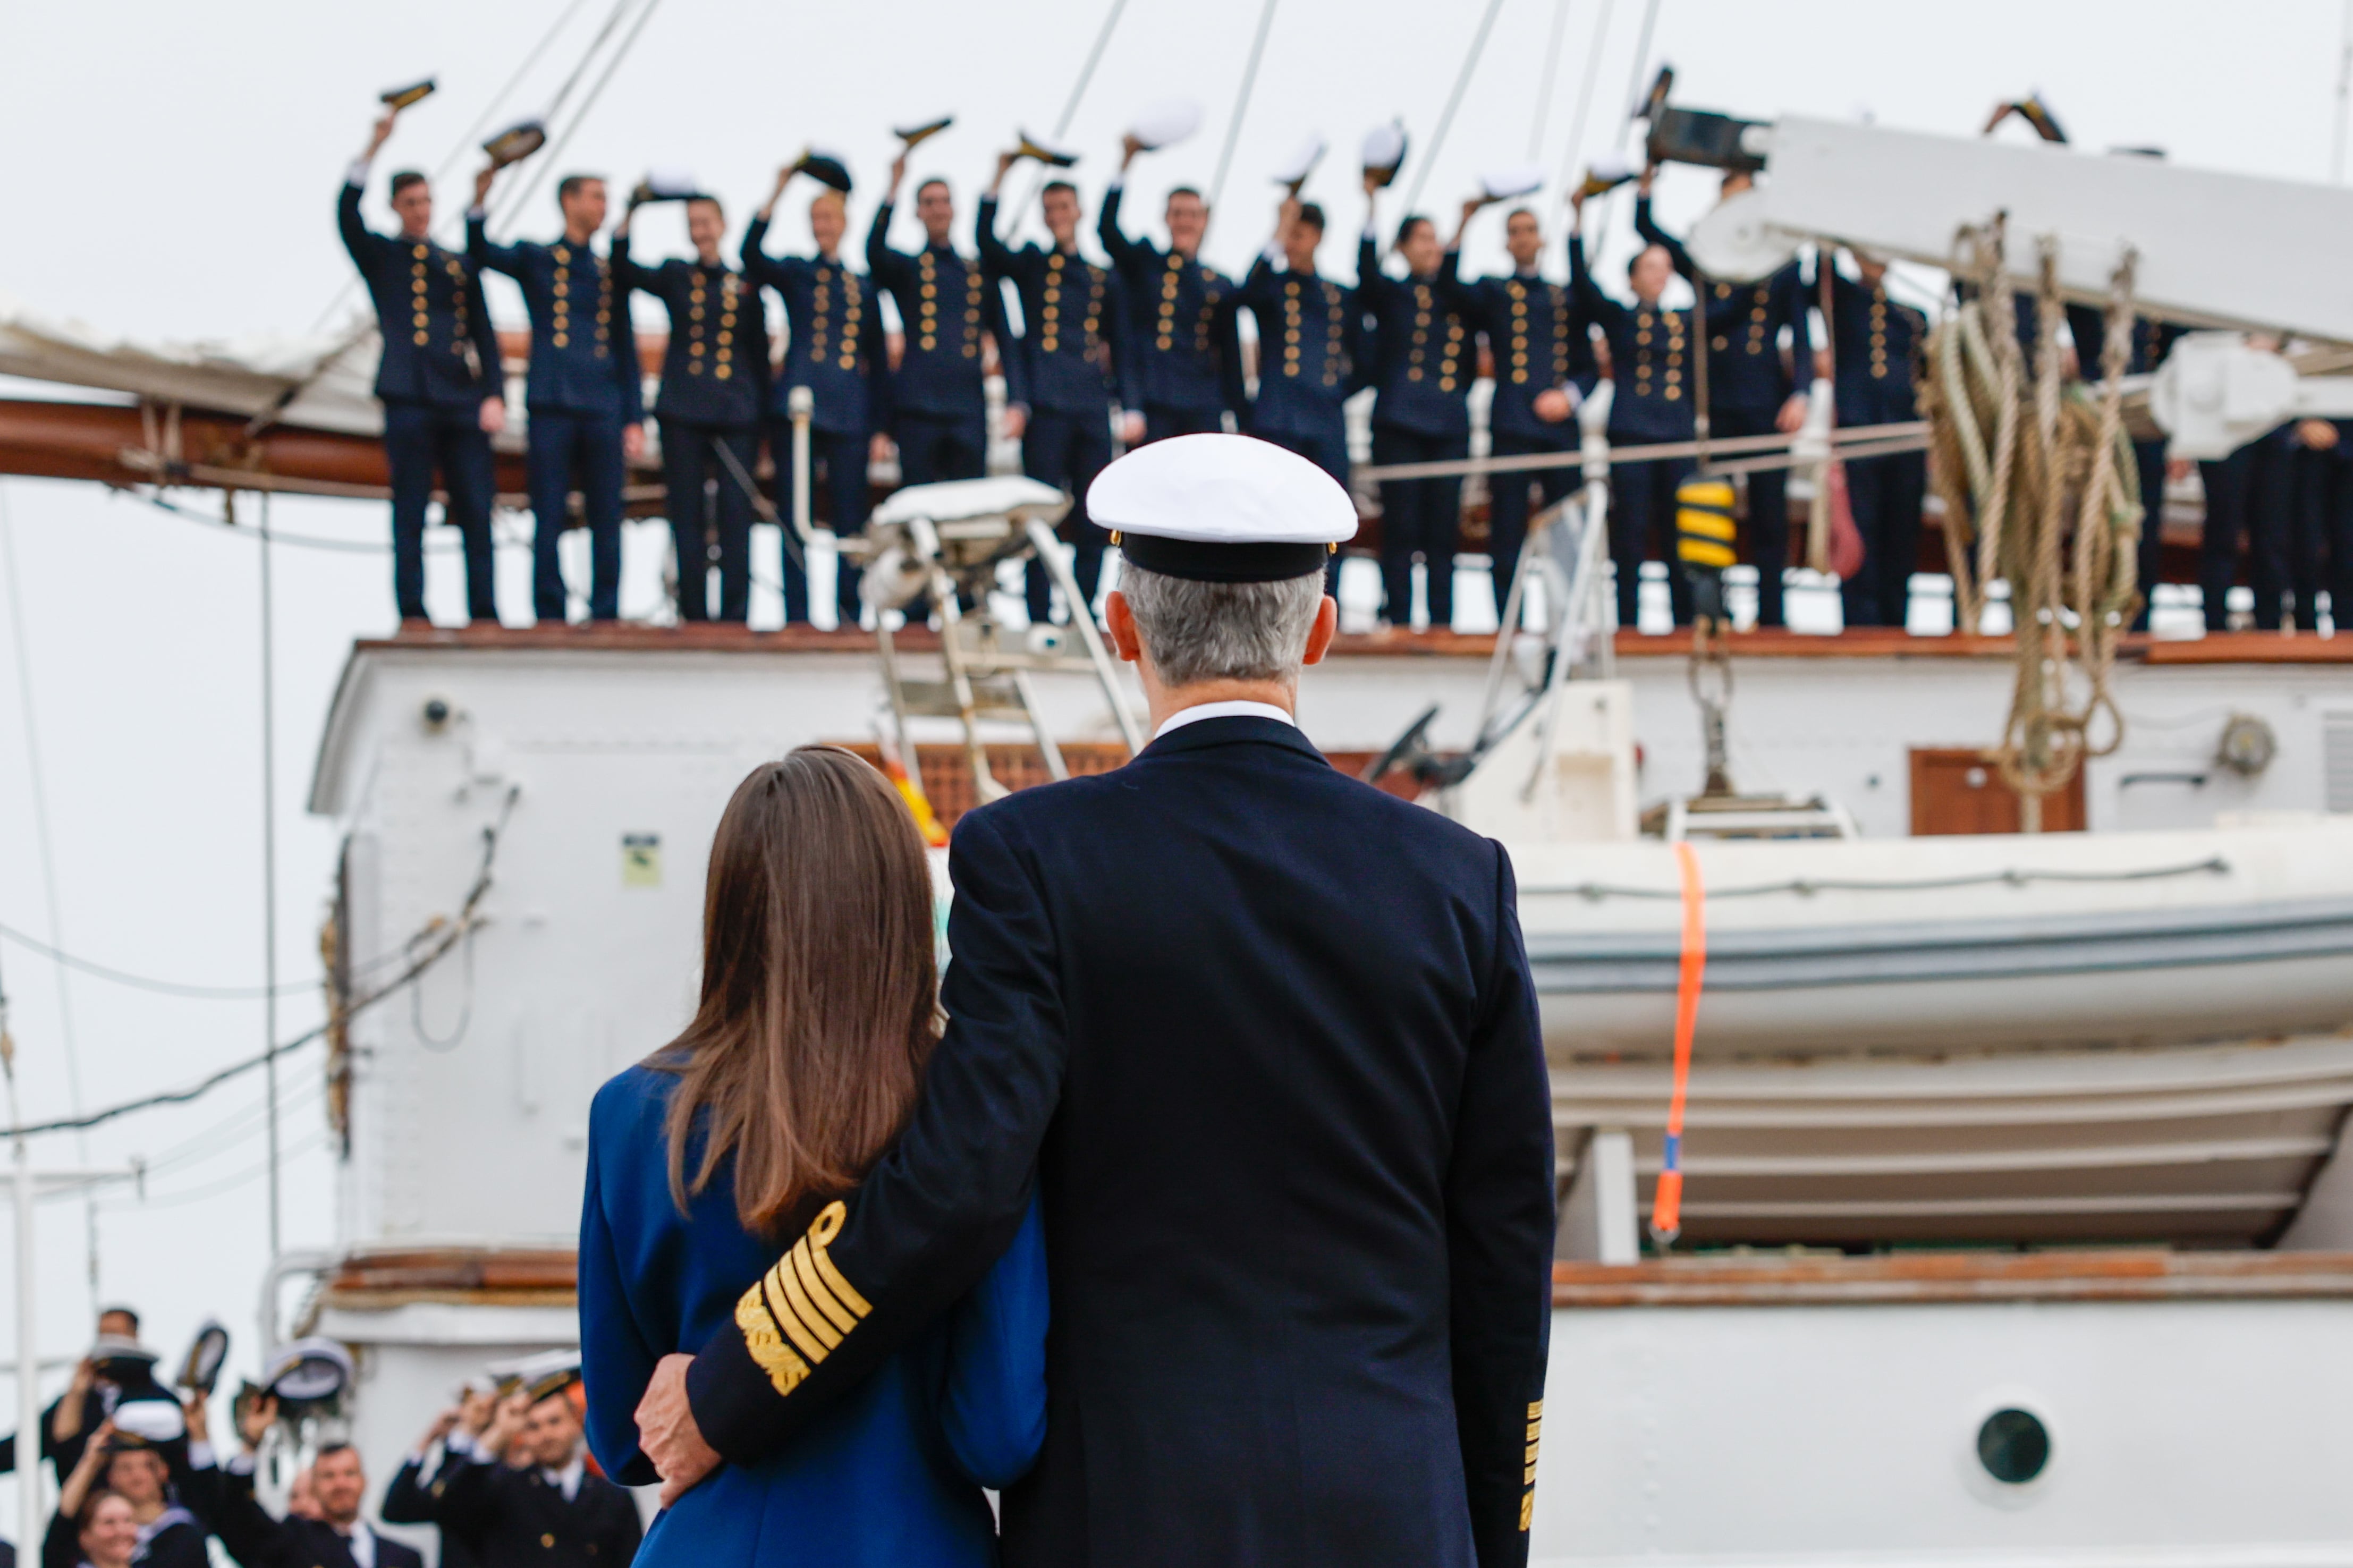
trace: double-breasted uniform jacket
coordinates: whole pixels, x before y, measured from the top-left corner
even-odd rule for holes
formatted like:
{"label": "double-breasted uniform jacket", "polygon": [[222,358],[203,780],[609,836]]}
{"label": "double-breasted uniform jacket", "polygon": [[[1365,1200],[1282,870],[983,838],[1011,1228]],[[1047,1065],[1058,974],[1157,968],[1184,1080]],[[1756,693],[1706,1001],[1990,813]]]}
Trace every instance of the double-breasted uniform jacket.
{"label": "double-breasted uniform jacket", "polygon": [[479,208],[467,215],[467,257],[474,268],[498,271],[514,279],[523,295],[533,329],[525,401],[531,410],[564,410],[607,416],[625,426],[643,419],[641,375],[626,297],[609,263],[590,247],[561,238],[549,244],[523,241],[498,245],[488,240],[484,214]]}
{"label": "double-breasted uniform jacket", "polygon": [[822,256],[771,258],[764,250],[769,221],[755,217],[747,229],[740,259],[753,285],[775,288],[784,303],[788,340],[775,383],[770,413],[784,416],[791,389],[807,385],[813,395],[812,428],[856,436],[887,427],[889,390],[887,344],[877,290],[869,278],[838,258]]}
{"label": "double-breasted uniform jacket", "polygon": [[634,261],[628,237],[614,240],[610,264],[621,290],[642,290],[662,300],[670,319],[670,331],[654,412],[659,418],[707,428],[746,429],[755,426],[765,407],[769,358],[765,313],[757,290],[741,271],[695,259],[671,258],[649,268]]}
{"label": "double-breasted uniform jacket", "polygon": [[1548,1083],[1509,861],[1500,846],[1337,772],[1288,722],[1219,715],[1172,730],[1116,772],[1022,791],[963,816],[953,841],[945,1029],[909,1130],[849,1200],[847,1218],[800,1238],[843,1321],[811,1363],[784,1340],[750,1294],[687,1374],[700,1429],[731,1461],[755,1458],[802,1428],[989,1267],[1039,1190],[1051,1268],[1046,1447],[1036,1468],[1003,1496],[1004,1559],[1010,1568],[1280,1563],[1289,1568],[1503,1568],[1525,1563],[1549,1318],[1554,1215]]}
{"label": "double-breasted uniform jacket", "polygon": [[476,1455],[453,1456],[433,1484],[443,1521],[473,1539],[482,1563],[503,1567],[543,1563],[548,1568],[625,1568],[636,1553],[642,1531],[636,1506],[627,1490],[586,1468],[568,1499],[559,1482],[535,1466],[519,1469]]}
{"label": "double-breasted uniform jacket", "polygon": [[867,240],[867,258],[873,283],[893,296],[902,322],[903,345],[899,367],[890,380],[893,413],[978,419],[985,409],[983,334],[996,338],[1009,401],[1023,402],[1024,379],[999,295],[988,286],[983,268],[945,244],[927,245],[914,252],[899,252],[887,243],[894,205],[887,202],[878,207]]}
{"label": "double-breasted uniform jacket", "polygon": [[1395,279],[1381,271],[1377,239],[1368,231],[1358,247],[1358,293],[1366,311],[1373,320],[1376,393],[1373,423],[1436,437],[1468,436],[1467,396],[1477,366],[1473,328],[1451,299],[1438,274]]}
{"label": "double-breasted uniform jacket", "polygon": [[377,317],[382,347],[373,391],[384,401],[465,406],[504,393],[499,346],[476,273],[460,256],[430,240],[375,234],[365,227],[361,216],[362,187],[347,181],[338,201],[338,223],[342,239],[365,283]]}
{"label": "double-breasted uniform jacket", "polygon": [[1127,289],[1139,361],[1140,395],[1145,405],[1210,416],[1230,410],[1239,416],[1246,411],[1239,340],[1235,328],[1236,284],[1216,269],[1171,248],[1165,250],[1148,239],[1130,239],[1118,225],[1124,186],[1114,183],[1103,196],[1098,221],[1098,238]]}
{"label": "double-breasted uniform jacket", "polygon": [[1440,271],[1440,281],[1457,310],[1486,337],[1493,364],[1494,391],[1489,416],[1490,429],[1498,434],[1574,443],[1577,436],[1575,420],[1545,421],[1533,409],[1536,397],[1549,389],[1573,390],[1579,397],[1589,395],[1599,380],[1598,364],[1587,330],[1587,319],[1567,285],[1552,282],[1533,270],[1461,282],[1459,251],[1449,250]]}
{"label": "double-breasted uniform jacket", "polygon": [[[1928,331],[1925,314],[1891,298],[1883,283],[1869,287],[1832,269],[1831,323],[1838,425],[1850,428],[1917,418],[1914,375]],[[1809,289],[1819,288],[1819,272]]]}
{"label": "double-breasted uniform jacket", "polygon": [[[348,1536],[325,1521],[290,1515],[278,1520],[262,1508],[254,1494],[254,1477],[249,1469],[221,1468],[207,1463],[190,1471],[182,1489],[190,1508],[212,1530],[233,1560],[246,1568],[360,1568]],[[372,1531],[375,1568],[423,1568],[424,1558],[416,1549]]]}
{"label": "double-breasted uniform jacket", "polygon": [[1689,312],[1649,304],[1624,305],[1601,290],[1589,276],[1580,237],[1573,233],[1568,240],[1572,289],[1582,310],[1603,328],[1610,349],[1614,391],[1608,430],[1612,442],[1641,441],[1662,442],[1689,438],[1694,431]]}
{"label": "double-breasted uniform jacket", "polygon": [[445,1447],[432,1455],[406,1458],[385,1487],[379,1510],[386,1523],[435,1526],[438,1536],[438,1568],[482,1568],[479,1541],[466,1529],[453,1525],[444,1518],[438,1484],[449,1466],[459,1461],[459,1454]]}
{"label": "double-breasted uniform jacket", "polygon": [[1141,412],[1144,397],[1125,288],[1117,273],[1074,254],[1029,243],[1015,251],[997,235],[997,201],[985,195],[978,203],[977,251],[991,289],[1010,279],[1021,301],[1023,331],[1017,346],[1024,366],[1025,401],[1032,407],[1107,417],[1112,404]]}
{"label": "double-breasted uniform jacket", "polygon": [[1344,402],[1366,384],[1371,366],[1358,290],[1316,273],[1298,274],[1262,254],[1249,272],[1239,297],[1239,305],[1250,310],[1259,325],[1260,364],[1256,395],[1249,410],[1248,427],[1252,434],[1345,438]]}
{"label": "double-breasted uniform jacket", "polygon": [[[1808,298],[1799,264],[1794,260],[1762,279],[1740,284],[1704,278],[1683,244],[1655,225],[1649,197],[1640,197],[1635,209],[1638,234],[1669,251],[1677,271],[1702,295],[1710,354],[1708,395],[1711,411],[1740,410],[1758,414],[1777,412],[1793,394],[1809,389],[1814,380]],[[1785,365],[1778,342],[1784,326],[1792,331],[1790,358]]]}

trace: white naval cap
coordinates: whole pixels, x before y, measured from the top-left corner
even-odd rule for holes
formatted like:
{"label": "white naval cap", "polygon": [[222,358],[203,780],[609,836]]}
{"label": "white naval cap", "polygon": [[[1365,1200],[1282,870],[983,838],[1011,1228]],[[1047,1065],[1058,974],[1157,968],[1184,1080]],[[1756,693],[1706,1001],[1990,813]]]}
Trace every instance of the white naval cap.
{"label": "white naval cap", "polygon": [[1245,583],[1291,579],[1323,570],[1330,553],[1357,532],[1358,518],[1346,490],[1319,466],[1282,447],[1250,436],[1201,434],[1167,438],[1141,447],[1106,467],[1087,491],[1088,516],[1098,526],[1110,530],[1127,560],[1147,571],[1199,581]]}
{"label": "white naval cap", "polygon": [[1187,98],[1176,98],[1155,102],[1137,114],[1129,132],[1145,150],[1159,150],[1187,140],[1198,131],[1203,114],[1198,101]]}
{"label": "white naval cap", "polygon": [[1508,200],[1532,194],[1542,189],[1548,173],[1543,164],[1532,162],[1492,167],[1482,172],[1481,178],[1481,191],[1483,198],[1490,201]]}
{"label": "white naval cap", "polygon": [[1394,121],[1368,131],[1362,142],[1360,153],[1364,173],[1376,178],[1378,184],[1386,186],[1393,181],[1405,158],[1409,143],[1407,133],[1401,121]]}

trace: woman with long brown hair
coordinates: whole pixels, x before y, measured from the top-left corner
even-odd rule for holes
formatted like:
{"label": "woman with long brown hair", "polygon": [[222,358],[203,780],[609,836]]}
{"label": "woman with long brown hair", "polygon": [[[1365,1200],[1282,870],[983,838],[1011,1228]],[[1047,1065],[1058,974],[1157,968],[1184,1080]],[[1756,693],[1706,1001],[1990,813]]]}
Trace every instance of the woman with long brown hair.
{"label": "woman with long brown hair", "polygon": [[[723,1321],[756,1321],[762,1368],[786,1387],[856,1327],[867,1306],[825,1256],[826,1222],[906,1124],[939,1026],[933,887],[925,848],[899,796],[877,770],[839,748],[805,747],[754,771],[734,792],[716,831],[707,873],[701,1004],[681,1037],[602,1088],[592,1110],[578,1292],[591,1447],[610,1476],[634,1485],[658,1479],[638,1448],[633,1413],[660,1356],[698,1348]],[[637,1563],[984,1565],[995,1562],[994,1521],[982,1489],[1007,1486],[1032,1463],[1043,1437],[1046,1299],[1042,1239],[1034,1208],[1008,1252],[973,1292],[782,1454],[748,1469],[724,1466],[655,1522]],[[810,1239],[776,1262],[783,1243],[807,1232]]]}

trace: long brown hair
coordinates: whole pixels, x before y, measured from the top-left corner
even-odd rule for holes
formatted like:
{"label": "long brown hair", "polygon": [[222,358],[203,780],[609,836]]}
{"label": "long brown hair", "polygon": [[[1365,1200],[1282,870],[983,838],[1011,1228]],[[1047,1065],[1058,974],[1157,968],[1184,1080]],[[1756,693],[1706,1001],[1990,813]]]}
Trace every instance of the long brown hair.
{"label": "long brown hair", "polygon": [[[851,1189],[905,1124],[938,1030],[933,887],[924,846],[905,805],[881,773],[843,749],[810,745],[755,769],[736,789],[717,827],[707,874],[701,1003],[688,1028],[648,1063],[681,1077],[666,1116],[670,1187],[681,1213],[733,1153],[736,1209],[746,1228],[767,1234],[801,1201]],[[690,1178],[687,1156],[698,1132],[701,1151]]]}

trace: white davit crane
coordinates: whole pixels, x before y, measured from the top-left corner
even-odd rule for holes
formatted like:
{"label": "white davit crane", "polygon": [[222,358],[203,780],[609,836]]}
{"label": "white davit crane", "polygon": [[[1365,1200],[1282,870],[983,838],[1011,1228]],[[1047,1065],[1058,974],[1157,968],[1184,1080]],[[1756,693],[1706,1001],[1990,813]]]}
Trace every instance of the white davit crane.
{"label": "white davit crane", "polygon": [[2034,239],[2057,239],[2059,287],[2072,300],[2105,305],[2118,264],[2133,255],[2135,306],[2142,314],[2193,327],[2227,330],[2184,339],[2148,385],[2149,408],[2177,457],[2219,458],[2292,416],[2353,416],[2353,375],[2301,375],[2285,359],[2244,346],[2235,332],[2250,330],[2353,347],[2353,189],[2180,167],[2156,157],[2090,153],[2062,143],[2021,144],[1793,116],[1759,123],[1673,110],[1716,131],[1720,153],[1689,161],[1766,167],[1767,178],[1726,200],[1695,226],[1687,246],[1701,268],[1727,281],[1758,279],[1791,260],[1801,243],[1840,245],[1944,268],[1962,229],[2004,216],[2017,287],[2034,289]]}

